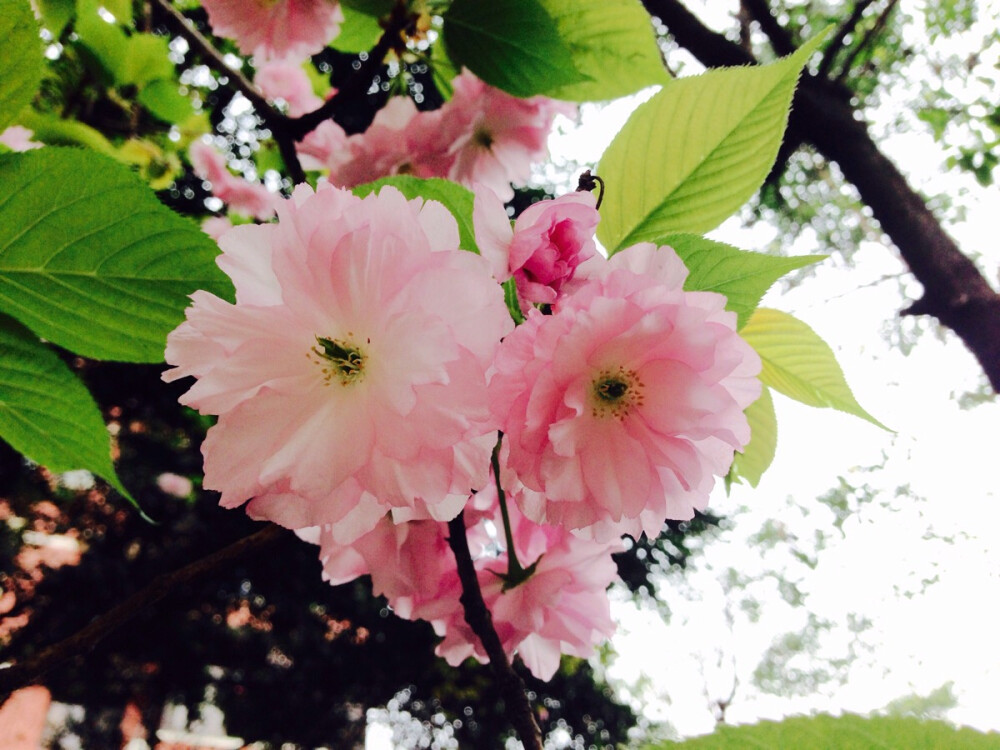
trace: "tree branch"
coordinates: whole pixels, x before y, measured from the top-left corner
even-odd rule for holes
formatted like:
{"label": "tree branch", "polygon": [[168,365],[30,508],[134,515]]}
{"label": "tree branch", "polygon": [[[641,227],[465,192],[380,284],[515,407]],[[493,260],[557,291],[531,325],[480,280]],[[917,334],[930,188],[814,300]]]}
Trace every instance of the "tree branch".
{"label": "tree branch", "polygon": [[771,11],[767,0],[742,0],[744,6],[749,12],[751,16],[760,26],[762,30],[767,36],[773,49],[778,55],[783,56],[791,54],[797,47],[790,33],[778,23]]}
{"label": "tree branch", "polygon": [[[976,357],[995,391],[1000,392],[1000,298],[973,262],[964,255],[893,163],[881,152],[839,85],[811,76],[804,76],[795,94],[786,139],[808,141],[828,160],[837,162],[846,179],[854,184],[884,231],[895,244],[907,266],[924,287],[923,297],[905,310],[903,314],[930,314],[955,332]],[[704,26],[679,0],[643,0],[647,10],[665,23],[678,44],[691,51],[705,66],[742,65],[754,62],[739,46]]]}
{"label": "tree branch", "polygon": [[858,0],[850,16],[839,28],[836,34],[827,46],[817,70],[816,77],[825,78],[830,70],[838,52],[842,49],[845,39],[855,28],[865,11],[875,0]]}
{"label": "tree branch", "polygon": [[12,666],[0,670],[0,703],[13,691],[34,682],[45,673],[67,659],[92,649],[99,642],[147,608],[160,601],[178,587],[198,580],[248,554],[266,548],[282,536],[285,530],[273,524],[268,526],[180,569],[158,576],[146,586],[111,609],[95,618],[87,625],[69,637],[43,649],[35,656],[17,662]]}
{"label": "tree branch", "polygon": [[171,5],[170,0],[151,0],[164,15],[176,33],[187,41],[189,45],[206,64],[218,73],[227,77],[229,85],[249,100],[267,128],[272,132],[292,182],[297,184],[305,181],[305,174],[297,155],[290,129],[290,119],[271,105],[250,81],[239,71],[229,67],[220,53],[205,36],[201,34],[187,18]]}
{"label": "tree branch", "polygon": [[849,73],[854,61],[861,52],[874,40],[878,33],[884,29],[889,15],[897,4],[899,0],[890,0],[885,8],[879,16],[872,28],[868,30],[858,45],[854,47],[844,62],[839,73],[834,80],[840,82],[844,80]]}
{"label": "tree branch", "polygon": [[463,513],[448,523],[449,536],[448,541],[456,559],[463,592],[460,598],[467,622],[482,643],[490,660],[490,665],[513,724],[526,750],[542,750],[541,733],[527,697],[523,680],[511,667],[492,622],[492,616],[483,599],[467,539]]}

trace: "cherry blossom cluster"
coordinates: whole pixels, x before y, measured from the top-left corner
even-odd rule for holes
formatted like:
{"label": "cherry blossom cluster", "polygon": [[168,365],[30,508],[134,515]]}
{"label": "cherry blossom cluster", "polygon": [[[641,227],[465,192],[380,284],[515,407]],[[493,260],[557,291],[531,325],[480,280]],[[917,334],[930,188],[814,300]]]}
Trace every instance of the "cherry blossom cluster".
{"label": "cherry blossom cluster", "polygon": [[[563,653],[585,656],[614,630],[606,594],[623,534],[656,536],[667,518],[685,519],[707,504],[709,491],[750,437],[743,410],[759,396],[759,358],[736,332],[736,318],[720,294],[683,291],[687,270],[671,248],[639,244],[606,259],[596,251],[594,233],[600,218],[592,195],[580,192],[535,204],[511,227],[499,198],[486,187],[478,188],[473,222],[481,255],[461,246],[455,217],[438,202],[407,198],[390,185],[363,198],[323,182],[316,190],[304,185],[276,205],[277,223],[238,226],[221,235],[219,264],[235,283],[235,304],[198,291],[183,323],[168,337],[166,379],[196,378],[181,402],[219,418],[204,442],[205,487],[221,492],[221,504],[295,530],[318,547],[326,579],[339,584],[366,574],[400,617],[428,620],[443,639],[437,651],[451,663],[487,655],[466,622],[460,600],[462,583],[448,545],[448,521],[462,515],[479,583],[503,647],[544,680],[552,676]],[[509,309],[501,282],[512,279],[518,302]]]}

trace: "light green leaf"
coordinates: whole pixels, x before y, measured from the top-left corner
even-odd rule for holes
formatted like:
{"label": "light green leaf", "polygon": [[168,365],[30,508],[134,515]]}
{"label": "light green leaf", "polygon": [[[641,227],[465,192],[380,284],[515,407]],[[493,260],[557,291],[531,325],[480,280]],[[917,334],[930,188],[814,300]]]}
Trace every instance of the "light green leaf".
{"label": "light green leaf", "polygon": [[151,113],[159,119],[169,123],[178,124],[183,122],[195,112],[189,99],[180,93],[177,83],[169,79],[161,79],[154,81],[143,87],[138,96],[138,101]]}
{"label": "light green leaf", "polygon": [[122,79],[119,83],[141,86],[156,80],[174,80],[174,64],[170,61],[168,41],[166,37],[145,33],[135,33],[128,38],[125,56],[122,66]]}
{"label": "light green leaf", "polygon": [[28,0],[0,0],[0,37],[3,41],[3,51],[0,55],[0,132],[16,120],[18,113],[32,100],[40,85],[43,69],[43,58],[38,26]]}
{"label": "light green leaf", "polygon": [[123,495],[132,500],[116,475],[111,459],[109,435],[98,408],[86,388],[54,351],[13,319],[0,314],[0,437],[25,456],[55,472],[84,468],[104,478]]}
{"label": "light green leaf", "polygon": [[854,715],[830,716],[822,715],[810,717],[792,717],[780,722],[764,722],[736,727],[721,725],[711,734],[677,743],[667,742],[652,746],[647,746],[646,750],[739,750],[750,748],[757,750],[908,750],[1000,750],[1000,733],[983,733],[967,728],[958,729],[944,722],[895,717],[877,717],[865,718]]}
{"label": "light green leaf", "polygon": [[772,397],[769,389],[765,385],[762,389],[760,398],[748,407],[745,411],[751,430],[751,440],[742,453],[736,453],[734,460],[727,478],[730,483],[741,478],[746,480],[753,487],[757,486],[763,474],[774,460],[777,442],[777,422]]}
{"label": "light green leaf", "polygon": [[811,406],[833,408],[864,419],[881,428],[888,429],[859,405],[850,389],[830,347],[805,323],[786,313],[768,308],[758,308],[741,331],[741,335],[758,353],[762,360],[761,381],[784,395]]}
{"label": "light green leaf", "polygon": [[674,80],[636,110],[603,155],[598,172],[607,184],[597,235],[609,252],[643,241],[654,240],[674,232],[703,233],[714,228],[747,201],[761,185],[775,159],[787,121],[789,107],[799,72],[821,37],[816,37],[790,56],[767,66],[716,69],[698,76]]}
{"label": "light green leaf", "polygon": [[75,14],[76,4],[75,0],[35,0],[42,18],[42,25],[51,32],[54,39],[59,39],[65,27]]}
{"label": "light green leaf", "polygon": [[167,333],[182,322],[190,293],[201,288],[230,299],[232,286],[213,261],[219,249],[197,226],[161,205],[151,190],[127,168],[93,152],[55,147],[20,153],[0,156],[0,307],[45,339],[77,353],[94,358],[136,362],[161,362]]}
{"label": "light green leaf", "polygon": [[114,16],[118,24],[125,26],[131,26],[133,22],[133,15],[132,0],[101,0],[101,5]]}
{"label": "light green leaf", "polygon": [[364,52],[373,48],[383,33],[383,29],[378,22],[378,17],[354,9],[347,5],[341,4],[341,9],[344,15],[344,21],[341,25],[339,34],[329,45],[342,52],[355,53]]}
{"label": "light green leaf", "polygon": [[528,97],[538,94],[546,94],[563,86],[588,80],[572,63],[572,51],[560,34],[555,22],[537,0],[455,0],[444,15],[443,40],[449,55],[457,68],[467,67],[485,82],[518,97]]}
{"label": "light green leaf", "polygon": [[791,271],[823,260],[826,256],[779,257],[746,251],[693,234],[673,234],[657,240],[656,244],[670,246],[684,262],[690,272],[683,288],[689,291],[713,291],[727,296],[727,309],[737,313],[739,329],[744,325],[764,294],[776,280]]}
{"label": "light green leaf", "polygon": [[408,199],[419,198],[438,201],[446,207],[457,221],[461,248],[478,254],[479,250],[476,244],[472,217],[474,197],[471,191],[455,183],[439,178],[422,179],[410,176],[400,175],[380,179],[376,181],[355,187],[352,191],[357,195],[363,197],[380,189],[385,185],[390,185],[396,188]]}
{"label": "light green leaf", "polygon": [[76,120],[66,119],[53,115],[39,113],[30,107],[22,110],[18,123],[33,131],[33,140],[52,145],[75,145],[84,146],[104,155],[120,160],[117,149],[101,132],[90,126]]}
{"label": "light green leaf", "polygon": [[99,15],[98,10],[101,4],[98,0],[78,0],[77,9],[77,18],[74,29],[83,44],[97,60],[115,84],[125,83],[127,76],[128,37],[117,24],[109,23]]}
{"label": "light green leaf", "polygon": [[592,80],[552,88],[545,93],[555,98],[572,101],[588,101],[607,100],[633,93],[647,86],[665,84],[671,80],[663,64],[649,14],[638,0],[540,0],[541,4],[554,20],[560,35],[570,49],[573,63],[578,71]]}

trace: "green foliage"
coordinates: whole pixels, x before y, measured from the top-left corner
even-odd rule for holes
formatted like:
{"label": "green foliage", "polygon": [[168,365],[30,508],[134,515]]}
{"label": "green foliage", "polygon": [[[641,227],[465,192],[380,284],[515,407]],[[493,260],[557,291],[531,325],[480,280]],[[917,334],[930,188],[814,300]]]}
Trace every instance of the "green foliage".
{"label": "green foliage", "polygon": [[76,4],[75,0],[36,0],[35,4],[41,15],[42,25],[50,31],[55,39],[59,38],[66,26],[75,14]]}
{"label": "green foliage", "polygon": [[738,314],[738,328],[742,328],[758,305],[763,295],[777,279],[789,272],[823,260],[826,256],[779,257],[744,251],[727,244],[707,239],[699,235],[681,233],[668,235],[657,240],[657,244],[671,246],[688,268],[689,273],[684,286],[686,290],[709,291],[720,293],[727,297],[726,308]]}
{"label": "green foliage", "polygon": [[341,6],[345,21],[341,25],[339,35],[331,42],[331,46],[343,52],[358,53],[369,50],[374,47],[383,32],[377,17],[357,10],[350,6],[342,3]]}
{"label": "green foliage", "polygon": [[179,92],[177,85],[171,80],[162,79],[153,81],[139,91],[138,100],[152,115],[165,122],[176,124],[183,122],[194,113],[190,100]]}
{"label": "green foliage", "polygon": [[13,319],[0,314],[0,437],[24,455],[56,472],[83,468],[103,477],[116,489],[131,500],[118,478],[111,461],[110,438],[99,411],[91,395],[66,364],[33,334]]}
{"label": "green foliage", "polygon": [[122,160],[116,148],[101,132],[90,126],[76,120],[62,118],[55,115],[38,113],[31,108],[23,110],[17,122],[33,132],[33,140],[52,145],[64,145],[83,146],[117,160]]}
{"label": "green foliage", "polygon": [[604,154],[598,170],[607,185],[598,237],[611,253],[641,241],[655,240],[675,232],[703,233],[711,230],[741,206],[757,191],[775,160],[787,120],[787,115],[798,74],[819,41],[818,36],[788,57],[767,66],[719,69],[697,76],[674,81],[636,110]]}
{"label": "green foliage", "polygon": [[663,65],[648,14],[638,0],[541,0],[541,4],[554,20],[561,36],[569,48],[576,68],[591,80],[566,85],[545,91],[550,97],[571,101],[590,101],[611,99],[633,93],[646,86],[669,83],[670,78]]}
{"label": "green foliage", "polygon": [[0,0],[0,37],[3,41],[3,52],[0,56],[0,132],[15,121],[17,115],[33,98],[40,85],[43,69],[43,59],[37,24],[28,0]]}
{"label": "green foliage", "polygon": [[796,750],[952,750],[959,747],[965,750],[994,750],[1000,747],[1000,735],[993,733],[984,734],[968,728],[957,729],[943,722],[891,717],[878,717],[866,718],[854,715],[835,717],[821,715],[812,717],[793,717],[780,722],[767,722],[736,727],[720,725],[713,734],[677,743],[666,743],[656,746],[657,750],[670,750],[676,747],[685,750],[741,750],[745,748],[772,749],[796,748]]}
{"label": "green foliage", "polygon": [[151,190],[126,168],[102,156],[84,151],[54,147],[0,157],[0,298],[4,309],[40,336],[63,347],[89,357],[134,362],[161,362],[166,334],[182,321],[189,294],[201,288],[227,298],[231,296],[231,283],[214,264],[217,246],[195,226],[160,204]]}
{"label": "green foliage", "polygon": [[495,0],[485,3],[480,0],[455,0],[444,16],[443,39],[449,56],[457,68],[465,66],[487,83],[519,97],[528,97],[557,90],[562,87],[588,80],[575,66],[569,45],[561,35],[555,21],[537,0]]}
{"label": "green foliage", "polygon": [[881,428],[888,429],[868,413],[859,405],[849,387],[831,349],[807,324],[784,312],[767,308],[758,308],[740,333],[760,355],[762,362],[761,382],[789,397],[811,406],[833,408],[864,419]]}
{"label": "green foliage", "polygon": [[763,474],[772,463],[776,452],[778,430],[772,396],[768,387],[763,386],[760,398],[748,407],[745,411],[751,431],[751,440],[742,453],[736,453],[734,460],[726,479],[728,484],[737,482],[743,479],[753,487],[757,486]]}
{"label": "green foliage", "polygon": [[439,202],[445,206],[457,221],[459,231],[461,248],[479,254],[475,238],[472,216],[474,197],[471,191],[455,183],[437,178],[423,179],[403,175],[383,178],[354,188],[352,192],[362,197],[379,190],[384,185],[392,185],[410,199],[420,198]]}

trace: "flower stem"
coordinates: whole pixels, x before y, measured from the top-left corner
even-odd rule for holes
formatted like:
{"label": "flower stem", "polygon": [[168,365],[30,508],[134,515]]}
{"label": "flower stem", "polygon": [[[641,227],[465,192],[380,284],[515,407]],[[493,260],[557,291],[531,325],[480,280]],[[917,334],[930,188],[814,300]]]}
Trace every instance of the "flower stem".
{"label": "flower stem", "polygon": [[503,435],[498,433],[499,437],[492,453],[491,460],[503,523],[508,562],[508,568],[505,588],[515,586],[526,578],[526,571],[521,565],[517,557],[513,539],[512,527],[507,506],[505,493],[501,485],[499,461],[499,453]]}

